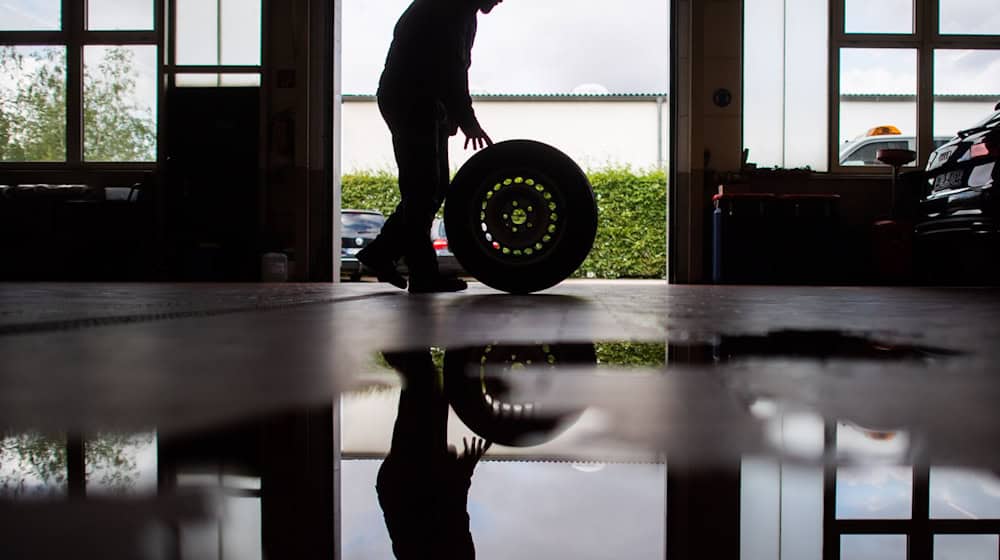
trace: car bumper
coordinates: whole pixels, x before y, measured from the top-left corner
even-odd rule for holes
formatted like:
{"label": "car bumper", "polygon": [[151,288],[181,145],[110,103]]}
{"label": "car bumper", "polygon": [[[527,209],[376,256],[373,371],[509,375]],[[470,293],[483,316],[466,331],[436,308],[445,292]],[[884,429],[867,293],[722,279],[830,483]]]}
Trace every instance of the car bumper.
{"label": "car bumper", "polygon": [[917,224],[914,231],[915,265],[918,279],[924,283],[936,285],[996,285],[1000,279],[1000,268],[997,256],[1000,252],[1000,222],[990,217],[980,215],[964,216],[959,215],[931,220]]}
{"label": "car bumper", "polygon": [[354,275],[362,273],[362,266],[355,256],[341,255],[341,275]]}

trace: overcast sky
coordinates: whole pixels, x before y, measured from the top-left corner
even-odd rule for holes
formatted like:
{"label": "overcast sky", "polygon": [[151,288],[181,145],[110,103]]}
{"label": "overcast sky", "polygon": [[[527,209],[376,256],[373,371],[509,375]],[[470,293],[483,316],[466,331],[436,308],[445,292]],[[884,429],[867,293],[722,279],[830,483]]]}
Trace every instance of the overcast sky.
{"label": "overcast sky", "polygon": [[[612,92],[666,92],[668,88],[668,0],[505,0],[488,15],[481,15],[470,74],[470,90],[484,93],[567,93],[584,84],[600,84]],[[343,0],[343,92],[348,93],[374,93],[397,19],[409,4],[409,0]]]}

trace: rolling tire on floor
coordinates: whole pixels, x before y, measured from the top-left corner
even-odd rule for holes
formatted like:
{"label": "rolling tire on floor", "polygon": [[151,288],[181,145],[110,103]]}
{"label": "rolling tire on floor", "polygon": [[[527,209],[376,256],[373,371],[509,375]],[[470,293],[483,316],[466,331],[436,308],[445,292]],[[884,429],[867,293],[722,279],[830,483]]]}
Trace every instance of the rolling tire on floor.
{"label": "rolling tire on floor", "polygon": [[[556,410],[531,402],[519,402],[511,399],[509,384],[504,380],[505,375],[517,375],[518,370],[524,368],[553,368],[561,366],[593,367],[597,360],[594,344],[524,344],[508,345],[494,344],[480,347],[449,349],[444,354],[444,388],[446,397],[455,413],[467,427],[486,440],[502,445],[516,447],[534,446],[552,440],[563,432],[579,418],[583,410]],[[530,393],[544,398],[551,389],[551,384],[546,376],[536,376],[524,381],[530,383]]]}
{"label": "rolling tire on floor", "polygon": [[573,160],[559,150],[543,143],[527,140],[512,140],[498,143],[477,153],[456,173],[445,202],[444,216],[450,249],[467,272],[483,283],[496,289],[517,294],[536,292],[556,285],[577,270],[592,249],[597,229],[597,207],[592,188],[585,174]]}

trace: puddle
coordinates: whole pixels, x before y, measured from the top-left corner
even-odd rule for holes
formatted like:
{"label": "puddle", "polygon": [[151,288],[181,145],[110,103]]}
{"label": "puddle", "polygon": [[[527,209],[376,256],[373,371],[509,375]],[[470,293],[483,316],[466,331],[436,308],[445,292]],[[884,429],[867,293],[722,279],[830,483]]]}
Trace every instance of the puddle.
{"label": "puddle", "polygon": [[[984,415],[996,408],[992,390],[961,383],[963,355],[948,349],[901,343],[892,337],[852,333],[781,331],[765,336],[719,336],[710,344],[610,341],[576,344],[492,344],[379,353],[335,406],[284,410],[211,430],[120,435],[104,434],[71,438],[6,432],[0,440],[0,521],[8,538],[0,544],[4,556],[65,557],[74,538],[109,544],[94,551],[109,557],[239,559],[339,557],[349,560],[400,557],[410,550],[433,557],[526,558],[672,558],[669,534],[681,533],[706,546],[727,533],[732,557],[823,559],[825,539],[835,539],[840,552],[867,558],[945,550],[955,558],[996,557],[1000,522],[1000,484],[991,447],[971,442],[991,441],[1000,419]],[[976,471],[929,459],[976,447],[987,453]],[[11,534],[36,535],[42,526],[52,548],[13,548]],[[959,407],[967,415],[943,414],[929,399],[954,402],[953,394],[966,394]],[[859,413],[874,409],[899,423],[875,423]],[[872,535],[909,534],[910,540],[859,538]],[[491,443],[480,458],[475,437]],[[687,520],[712,519],[702,529]],[[70,499],[81,479],[85,490]]]}

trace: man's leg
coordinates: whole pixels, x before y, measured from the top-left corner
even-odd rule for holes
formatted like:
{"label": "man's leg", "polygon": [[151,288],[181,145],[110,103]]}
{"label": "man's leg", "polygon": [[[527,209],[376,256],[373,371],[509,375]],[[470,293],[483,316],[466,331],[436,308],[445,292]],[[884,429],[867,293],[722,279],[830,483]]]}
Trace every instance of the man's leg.
{"label": "man's leg", "polygon": [[[448,142],[450,137],[446,123],[439,122],[437,133],[437,146],[435,158],[437,169],[437,181],[428,221],[425,229],[429,230],[434,218],[444,201],[450,186],[450,173],[448,149]],[[453,292],[467,289],[466,282],[456,277],[441,277],[438,272],[435,252],[435,264],[434,275],[426,277],[417,277],[411,276],[410,291],[415,293],[436,292]],[[433,253],[433,247],[431,243],[431,250]]]}
{"label": "man's leg", "polygon": [[437,258],[430,237],[430,230],[436,210],[439,206],[440,171],[438,161],[437,125],[433,121],[421,130],[407,130],[393,136],[393,145],[399,169],[399,183],[401,202],[394,216],[400,223],[393,225],[398,229],[394,232],[400,242],[394,246],[406,259],[410,277],[410,284],[430,281],[438,276]]}
{"label": "man's leg", "polygon": [[436,273],[436,258],[429,237],[430,222],[427,223],[427,248],[423,250],[416,244],[420,237],[418,232],[415,242],[414,232],[419,230],[423,214],[436,211],[427,209],[433,202],[438,169],[430,165],[436,158],[437,118],[435,106],[427,101],[408,99],[401,103],[379,91],[378,107],[392,134],[394,153],[397,162],[400,202],[384,224],[378,236],[357,255],[360,262],[376,271],[380,281],[387,281],[400,288],[406,288],[406,280],[395,271],[395,262],[406,255],[412,278],[414,262],[420,275],[428,257],[432,257]]}

